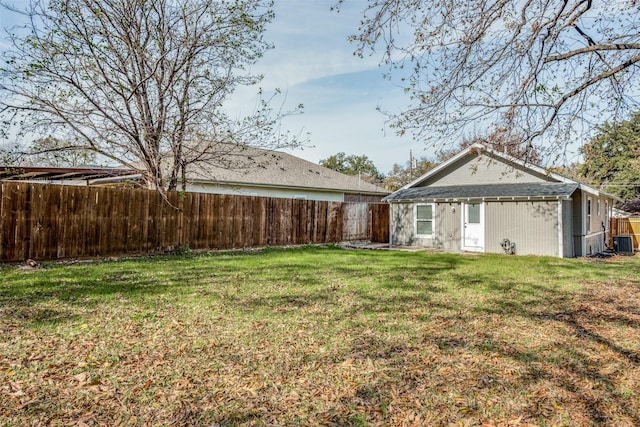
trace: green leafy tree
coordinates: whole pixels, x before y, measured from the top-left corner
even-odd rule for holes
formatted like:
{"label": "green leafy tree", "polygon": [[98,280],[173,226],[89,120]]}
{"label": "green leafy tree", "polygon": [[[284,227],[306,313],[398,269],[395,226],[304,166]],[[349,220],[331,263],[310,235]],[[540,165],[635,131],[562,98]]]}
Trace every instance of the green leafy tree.
{"label": "green leafy tree", "polygon": [[561,165],[548,168],[549,172],[558,174],[571,179],[578,181],[585,181],[585,177],[580,173],[583,167],[582,163],[573,163],[566,165]]}
{"label": "green leafy tree", "polygon": [[415,160],[412,166],[411,161],[407,161],[404,165],[394,164],[391,171],[387,175],[383,182],[385,188],[391,191],[396,191],[419,177],[435,167],[437,164],[426,158],[424,157]]}
{"label": "green leafy tree", "polygon": [[20,135],[55,135],[66,141],[74,141],[60,150],[90,151],[139,172],[148,187],[163,191],[176,189],[181,180],[184,186],[187,168],[199,162],[214,162],[229,151],[229,146],[257,145],[272,149],[295,144],[295,138],[280,137],[278,118],[289,113],[272,109],[270,99],[261,99],[252,115],[241,119],[229,118],[222,107],[237,86],[257,84],[261,77],[248,74],[246,70],[259,59],[270,46],[263,38],[266,27],[274,17],[269,0],[30,0],[27,10],[21,11],[28,18],[26,27],[8,33],[11,48],[4,52],[0,69],[0,120],[20,130]]}
{"label": "green leafy tree", "polygon": [[379,182],[384,179],[384,175],[380,173],[371,160],[365,155],[347,155],[343,152],[342,151],[325,159],[321,159],[319,163],[321,166],[349,175],[358,175],[371,182]]}
{"label": "green leafy tree", "polygon": [[593,184],[600,185],[605,190],[626,200],[630,200],[640,197],[640,112],[636,112],[629,120],[611,123],[607,122],[598,127],[598,134],[582,147],[583,162],[579,173]]}
{"label": "green leafy tree", "polygon": [[358,46],[356,53],[362,56],[382,52],[381,62],[389,68],[388,76],[396,83],[404,86],[410,98],[408,107],[392,121],[400,134],[410,130],[418,140],[445,145],[473,129],[482,128],[504,131],[523,139],[525,145],[534,144],[543,155],[545,150],[560,152],[578,136],[588,136],[593,124],[605,117],[623,117],[636,107],[635,96],[640,89],[640,8],[636,0],[624,0],[615,2],[574,0],[555,1],[481,0],[367,0],[360,26],[352,39]]}

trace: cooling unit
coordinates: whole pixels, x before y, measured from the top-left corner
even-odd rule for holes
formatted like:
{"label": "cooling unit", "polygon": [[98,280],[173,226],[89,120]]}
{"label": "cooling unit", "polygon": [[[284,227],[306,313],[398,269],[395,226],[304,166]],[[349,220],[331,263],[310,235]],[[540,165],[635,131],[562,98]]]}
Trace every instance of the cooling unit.
{"label": "cooling unit", "polygon": [[616,252],[621,253],[632,253],[634,252],[632,236],[626,235],[619,236],[613,236],[614,246]]}

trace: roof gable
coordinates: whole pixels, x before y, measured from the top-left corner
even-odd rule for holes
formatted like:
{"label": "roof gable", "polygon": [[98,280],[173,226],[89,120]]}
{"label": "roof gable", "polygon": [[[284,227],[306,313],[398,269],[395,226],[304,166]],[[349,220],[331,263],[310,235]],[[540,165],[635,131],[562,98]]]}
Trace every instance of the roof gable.
{"label": "roof gable", "polygon": [[476,143],[452,158],[446,161],[403,188],[430,186],[488,185],[495,184],[535,183],[556,182],[574,182],[563,177],[549,173],[543,169],[534,165],[526,163],[507,155],[493,151]]}
{"label": "roof gable", "polygon": [[[537,191],[543,197],[547,191],[560,191],[555,196],[569,196],[564,192],[574,186],[587,193],[608,197],[615,200],[621,200],[616,196],[611,195],[592,187],[566,177],[548,171],[543,168],[490,149],[480,144],[474,144],[402,188],[384,199],[389,200],[407,200],[412,193],[403,192],[411,188],[431,187],[439,194],[449,193],[449,197],[454,197],[452,191],[446,191],[447,186],[450,190],[467,186],[475,188],[474,195],[482,197],[481,192],[489,193],[493,190],[488,187],[500,186],[510,191],[517,190],[520,196],[530,197],[534,192],[531,187],[537,185],[545,188]],[[555,184],[572,184],[573,186],[558,187],[551,186]],[[424,197],[425,191],[418,191],[413,195]],[[514,194],[509,196],[518,197]]]}

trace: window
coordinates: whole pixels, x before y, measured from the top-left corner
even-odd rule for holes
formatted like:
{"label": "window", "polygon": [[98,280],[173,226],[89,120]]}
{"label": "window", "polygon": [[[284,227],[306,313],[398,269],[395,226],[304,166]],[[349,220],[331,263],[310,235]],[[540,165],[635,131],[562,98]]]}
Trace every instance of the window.
{"label": "window", "polygon": [[591,225],[591,212],[592,202],[591,198],[587,198],[586,217],[586,232],[589,233],[591,229],[590,227]]}
{"label": "window", "polygon": [[417,236],[425,236],[429,237],[433,236],[434,232],[434,204],[420,204],[416,205],[415,214],[415,228]]}
{"label": "window", "polygon": [[472,224],[479,224],[481,223],[480,218],[480,204],[474,203],[476,204],[470,204],[468,205],[467,216],[467,223]]}
{"label": "window", "polygon": [[608,230],[609,228],[610,223],[609,216],[609,206],[608,201],[605,201],[605,229]]}
{"label": "window", "polygon": [[596,213],[598,217],[599,219],[601,215],[601,201],[599,200],[597,200],[596,209]]}

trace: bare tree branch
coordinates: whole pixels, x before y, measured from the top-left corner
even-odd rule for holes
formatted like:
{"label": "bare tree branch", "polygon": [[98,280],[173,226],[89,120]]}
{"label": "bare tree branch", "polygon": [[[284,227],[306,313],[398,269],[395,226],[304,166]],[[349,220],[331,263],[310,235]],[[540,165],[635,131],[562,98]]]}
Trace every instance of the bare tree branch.
{"label": "bare tree branch", "polygon": [[582,48],[571,51],[566,53],[545,58],[544,62],[562,61],[570,58],[574,56],[589,53],[600,51],[613,50],[632,50],[632,49],[640,51],[640,43],[631,44],[627,44],[621,43],[622,44],[604,45],[592,45]]}
{"label": "bare tree branch", "polygon": [[525,146],[535,143],[539,153],[554,149],[562,150],[576,141],[588,139],[591,130],[605,119],[624,116],[637,109],[640,90],[637,61],[640,50],[640,10],[629,1],[612,2],[594,2],[586,0],[369,0],[359,30],[352,38],[358,45],[357,54],[374,53],[383,46],[381,62],[389,67],[388,77],[398,84],[404,85],[410,97],[410,104],[403,113],[391,115],[392,124],[401,134],[408,131],[429,144],[452,145],[470,133],[490,134],[507,132],[522,139]]}
{"label": "bare tree branch", "polygon": [[273,136],[279,120],[290,112],[274,111],[272,105],[262,100],[252,116],[239,121],[230,119],[225,113],[224,104],[237,86],[256,84],[261,78],[246,73],[245,68],[256,62],[270,46],[263,38],[264,31],[273,18],[270,0],[32,0],[24,13],[30,19],[27,28],[10,35],[12,49],[3,54],[3,64],[0,69],[0,109],[4,118],[26,134],[33,132],[58,136],[79,148],[89,150],[137,170],[144,178],[147,186],[161,190],[176,189],[180,178],[186,176],[185,170],[197,162],[214,160],[228,143],[259,145],[272,147],[297,144],[297,139]]}

